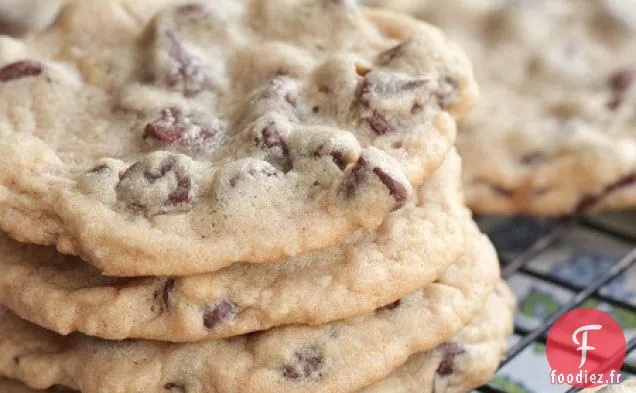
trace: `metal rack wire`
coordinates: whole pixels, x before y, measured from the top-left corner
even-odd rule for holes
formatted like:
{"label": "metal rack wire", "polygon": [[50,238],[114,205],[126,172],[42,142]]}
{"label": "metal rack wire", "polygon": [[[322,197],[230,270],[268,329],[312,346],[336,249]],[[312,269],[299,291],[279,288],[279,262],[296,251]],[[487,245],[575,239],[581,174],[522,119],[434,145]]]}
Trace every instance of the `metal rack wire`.
{"label": "metal rack wire", "polygon": [[[536,344],[545,344],[548,332],[552,325],[562,316],[569,311],[578,307],[587,300],[593,298],[609,304],[636,313],[636,307],[631,303],[603,295],[600,290],[604,286],[636,264],[636,237],[588,218],[576,218],[561,220],[540,222],[529,218],[520,218],[528,226],[534,226],[533,231],[541,235],[533,236],[523,233],[523,225],[519,226],[517,221],[515,229],[522,231],[517,240],[516,248],[519,252],[511,256],[505,248],[497,242],[497,231],[508,231],[513,229],[504,225],[489,233],[499,252],[502,265],[502,277],[508,279],[516,274],[521,273],[535,280],[569,290],[575,293],[571,301],[565,304],[555,313],[548,317],[533,329],[528,329],[515,322],[515,335],[521,337],[508,351],[501,365],[500,369],[513,360],[523,351],[530,346]],[[578,286],[546,273],[539,273],[527,266],[541,253],[547,250],[575,229],[586,229],[596,231],[615,239],[633,244],[634,248],[620,260],[607,269],[586,286]],[[510,393],[495,387],[486,385],[475,390],[484,393]],[[636,350],[636,336],[627,342],[627,355]],[[636,374],[636,368],[626,363],[620,370],[630,374]],[[581,389],[571,388],[566,393],[577,392]]]}

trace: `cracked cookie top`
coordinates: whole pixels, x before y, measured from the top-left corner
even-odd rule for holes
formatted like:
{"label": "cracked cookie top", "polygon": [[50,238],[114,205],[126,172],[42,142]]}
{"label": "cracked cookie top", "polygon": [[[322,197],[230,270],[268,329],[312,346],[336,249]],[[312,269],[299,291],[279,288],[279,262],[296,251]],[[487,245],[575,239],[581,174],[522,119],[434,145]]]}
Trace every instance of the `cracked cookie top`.
{"label": "cracked cookie top", "polygon": [[[0,48],[1,127],[5,194],[0,199],[2,227],[19,240],[56,245],[61,252],[79,255],[111,276],[184,275],[217,270],[237,261],[260,263],[274,261],[338,243],[359,228],[376,228],[387,214],[406,205],[414,191],[442,162],[455,138],[454,117],[468,111],[477,93],[469,63],[461,50],[436,29],[404,16],[362,9],[349,1],[294,1],[256,0],[174,5],[162,10],[116,50],[101,42],[116,59],[94,72],[88,62],[75,62],[64,54],[45,57],[27,45],[18,51]],[[77,21],[72,2],[58,22]],[[65,33],[83,34],[73,24]],[[68,38],[82,48],[83,39]],[[42,170],[34,169],[42,160],[47,162]]]}

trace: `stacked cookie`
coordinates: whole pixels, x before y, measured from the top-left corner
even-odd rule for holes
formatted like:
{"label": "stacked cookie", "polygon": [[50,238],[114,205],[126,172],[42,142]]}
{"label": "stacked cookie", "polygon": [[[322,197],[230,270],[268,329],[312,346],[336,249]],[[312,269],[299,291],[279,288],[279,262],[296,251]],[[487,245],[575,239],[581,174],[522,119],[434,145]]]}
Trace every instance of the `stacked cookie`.
{"label": "stacked cookie", "polygon": [[[512,320],[513,296],[500,280],[497,259],[489,240],[479,232],[462,200],[460,159],[454,150],[455,118],[467,113],[475,100],[477,89],[465,53],[435,28],[400,14],[361,8],[348,1],[222,1],[206,4],[174,4],[170,1],[77,1],[67,5],[51,28],[23,40],[0,38],[0,182],[0,225],[9,236],[0,236],[0,303],[8,308],[0,319],[0,374],[41,390],[60,385],[86,393],[143,392],[233,393],[262,392],[465,392],[487,380],[498,364]],[[26,388],[4,380],[5,390]]]}

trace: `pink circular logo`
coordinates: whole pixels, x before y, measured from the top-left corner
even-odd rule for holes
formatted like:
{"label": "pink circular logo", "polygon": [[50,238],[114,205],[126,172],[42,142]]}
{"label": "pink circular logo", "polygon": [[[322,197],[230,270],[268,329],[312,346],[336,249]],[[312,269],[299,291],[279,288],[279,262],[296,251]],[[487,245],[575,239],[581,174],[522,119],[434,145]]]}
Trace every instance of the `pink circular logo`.
{"label": "pink circular logo", "polygon": [[576,387],[583,388],[600,386],[604,384],[615,384],[620,382],[620,369],[625,360],[626,352],[626,342],[624,334],[619,324],[608,314],[597,309],[583,308],[570,311],[557,320],[549,332],[546,345],[547,358],[552,370],[550,375],[551,383],[558,384],[566,384]]}

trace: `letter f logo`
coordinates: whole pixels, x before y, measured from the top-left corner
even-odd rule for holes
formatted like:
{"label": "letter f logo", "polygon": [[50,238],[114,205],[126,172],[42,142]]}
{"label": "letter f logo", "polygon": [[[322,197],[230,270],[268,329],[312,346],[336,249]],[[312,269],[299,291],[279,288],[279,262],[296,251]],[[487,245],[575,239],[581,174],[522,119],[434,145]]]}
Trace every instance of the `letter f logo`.
{"label": "letter f logo", "polygon": [[[595,350],[596,348],[587,345],[588,339],[588,331],[593,330],[601,330],[603,325],[585,325],[575,330],[572,336],[572,341],[576,344],[581,346],[577,348],[577,351],[581,351],[581,362],[578,368],[580,369],[585,364],[586,360],[586,355],[588,350]],[[582,343],[577,340],[577,335],[582,332]]]}

